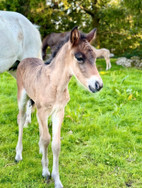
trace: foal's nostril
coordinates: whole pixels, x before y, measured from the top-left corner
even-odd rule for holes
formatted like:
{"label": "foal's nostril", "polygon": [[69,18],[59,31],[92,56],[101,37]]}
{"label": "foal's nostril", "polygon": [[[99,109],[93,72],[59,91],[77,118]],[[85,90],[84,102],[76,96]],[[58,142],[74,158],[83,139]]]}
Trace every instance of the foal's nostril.
{"label": "foal's nostril", "polygon": [[98,81],[96,81],[95,84],[96,90],[99,91],[100,89],[100,85]]}
{"label": "foal's nostril", "polygon": [[100,84],[97,80],[95,83],[96,90],[99,91],[103,86],[103,84]]}

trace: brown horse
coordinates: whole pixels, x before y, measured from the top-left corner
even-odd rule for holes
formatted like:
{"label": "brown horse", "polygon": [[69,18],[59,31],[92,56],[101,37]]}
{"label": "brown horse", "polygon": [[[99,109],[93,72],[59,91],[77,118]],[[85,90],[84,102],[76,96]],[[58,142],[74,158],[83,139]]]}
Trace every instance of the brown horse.
{"label": "brown horse", "polygon": [[67,36],[68,34],[69,36],[69,32],[66,32],[62,33],[51,33],[44,38],[42,44],[42,56],[45,61],[46,57],[46,50],[48,46],[50,47],[51,51],[51,53],[55,50],[57,43],[61,41],[62,39],[63,41],[63,38]]}
{"label": "brown horse", "polygon": [[56,188],[62,188],[63,186],[60,180],[59,173],[58,162],[59,164],[60,140],[60,132],[61,126],[64,116],[64,109],[69,100],[68,84],[70,79],[73,75],[80,81],[82,85],[90,91],[94,93],[100,90],[103,86],[102,80],[94,63],[95,59],[95,54],[89,42],[93,39],[96,29],[92,30],[89,34],[81,34],[76,26],[67,38],[59,44],[49,61],[44,64],[43,61],[37,58],[28,58],[23,60],[19,65],[17,71],[18,100],[19,113],[18,116],[19,134],[18,141],[16,149],[16,161],[22,160],[22,141],[23,127],[25,120],[26,115],[25,113],[25,109],[28,98],[31,98],[35,103],[37,110],[37,117],[39,125],[40,137],[39,145],[42,156],[42,168],[43,166],[42,175],[49,179],[50,175],[48,168],[47,149],[51,138],[49,132],[47,124],[47,120],[50,115],[52,115],[52,131],[53,137],[52,141],[53,161],[52,178],[54,179]]}

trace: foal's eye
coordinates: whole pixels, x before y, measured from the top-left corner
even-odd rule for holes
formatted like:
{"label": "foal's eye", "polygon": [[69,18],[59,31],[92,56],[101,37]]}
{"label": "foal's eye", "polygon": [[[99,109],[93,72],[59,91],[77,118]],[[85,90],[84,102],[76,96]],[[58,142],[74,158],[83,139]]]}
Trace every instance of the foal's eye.
{"label": "foal's eye", "polygon": [[75,58],[79,61],[83,61],[83,59],[84,58],[80,57]]}
{"label": "foal's eye", "polygon": [[78,63],[83,63],[84,61],[83,55],[80,53],[76,53],[75,56],[76,60],[77,58]]}

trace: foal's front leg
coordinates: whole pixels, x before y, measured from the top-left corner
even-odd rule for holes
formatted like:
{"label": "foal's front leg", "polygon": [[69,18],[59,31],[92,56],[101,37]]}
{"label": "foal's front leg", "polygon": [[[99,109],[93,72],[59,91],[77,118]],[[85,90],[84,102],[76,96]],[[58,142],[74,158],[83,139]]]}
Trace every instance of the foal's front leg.
{"label": "foal's front leg", "polygon": [[64,117],[64,109],[63,109],[59,111],[54,113],[52,116],[52,132],[53,136],[52,145],[53,157],[53,161],[52,178],[54,179],[55,183],[55,188],[62,188],[63,186],[60,180],[59,173],[59,159],[60,147],[61,143],[60,138],[61,125]]}
{"label": "foal's front leg", "polygon": [[47,113],[45,109],[41,108],[39,109],[37,109],[37,117],[39,125],[40,135],[39,148],[40,146],[40,153],[42,153],[42,169],[43,167],[42,172],[42,176],[47,178],[48,180],[50,177],[50,173],[48,169],[48,159],[47,157],[48,147],[50,140],[51,137],[50,136],[47,124]]}

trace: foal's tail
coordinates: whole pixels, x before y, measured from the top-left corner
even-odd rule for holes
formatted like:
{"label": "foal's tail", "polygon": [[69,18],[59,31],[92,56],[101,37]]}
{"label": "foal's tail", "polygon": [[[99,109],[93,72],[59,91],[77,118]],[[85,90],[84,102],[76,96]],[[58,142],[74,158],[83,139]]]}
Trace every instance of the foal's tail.
{"label": "foal's tail", "polygon": [[35,102],[31,99],[29,99],[28,103],[27,101],[26,112],[26,118],[25,122],[24,127],[28,127],[28,124],[31,123],[31,114],[34,110],[34,106]]}

